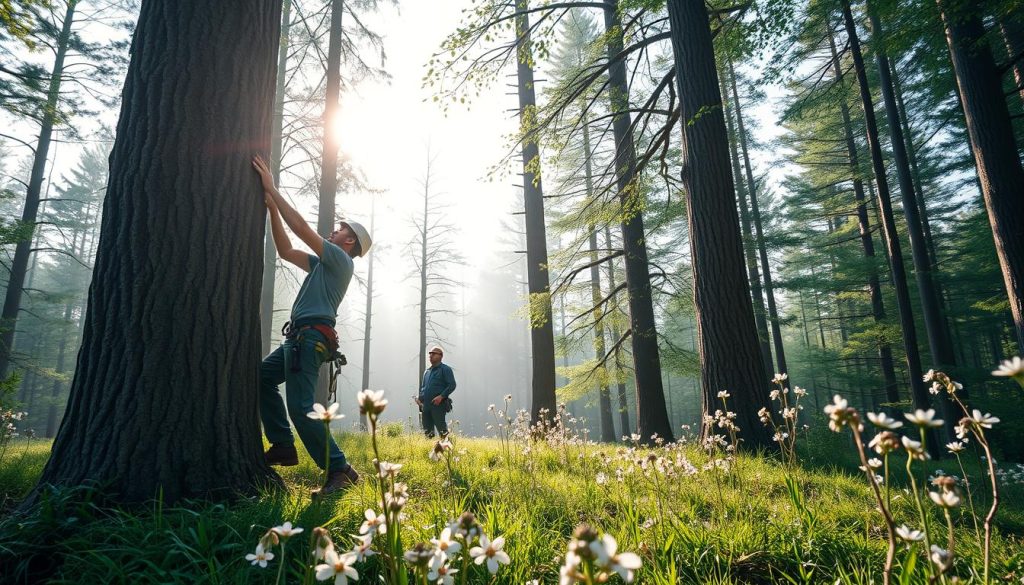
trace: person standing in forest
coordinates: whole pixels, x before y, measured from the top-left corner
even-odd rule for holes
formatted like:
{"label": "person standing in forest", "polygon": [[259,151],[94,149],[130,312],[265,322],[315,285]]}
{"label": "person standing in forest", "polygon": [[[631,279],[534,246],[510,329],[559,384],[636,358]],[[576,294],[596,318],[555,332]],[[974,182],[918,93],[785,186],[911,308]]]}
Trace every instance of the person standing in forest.
{"label": "person standing in forest", "polygon": [[[265,201],[271,220],[272,237],[280,257],[307,272],[291,310],[290,320],[285,327],[286,341],[262,361],[259,405],[264,431],[271,446],[265,454],[268,465],[292,466],[298,464],[298,457],[288,420],[289,416],[303,444],[316,464],[328,471],[325,483],[314,495],[325,496],[354,484],[359,477],[322,423],[308,416],[314,409],[314,393],[320,367],[337,350],[336,314],[353,274],[353,258],[365,256],[373,242],[369,232],[358,222],[342,221],[336,231],[327,236],[318,235],[276,189],[270,168],[258,154],[251,162],[261,178]],[[314,252],[310,254],[293,248],[281,220]],[[278,388],[283,381],[286,385],[287,412]]]}
{"label": "person standing in forest", "polygon": [[456,382],[452,368],[446,364],[442,363],[443,355],[443,350],[439,345],[434,345],[429,349],[428,356],[431,365],[424,373],[418,396],[416,401],[420,408],[422,425],[426,436],[432,439],[435,435],[435,429],[442,439],[449,433],[445,418],[447,412],[451,411],[451,403],[450,396],[456,388]]}

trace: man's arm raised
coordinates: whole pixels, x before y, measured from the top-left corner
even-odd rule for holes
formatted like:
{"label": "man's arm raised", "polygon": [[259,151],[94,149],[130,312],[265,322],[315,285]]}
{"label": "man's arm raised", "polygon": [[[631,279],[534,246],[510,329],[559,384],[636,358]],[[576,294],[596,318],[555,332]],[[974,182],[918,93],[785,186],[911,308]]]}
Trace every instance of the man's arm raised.
{"label": "man's arm raised", "polygon": [[257,154],[253,159],[252,164],[259,174],[262,182],[264,191],[270,196],[278,209],[281,217],[288,226],[303,242],[307,244],[318,257],[322,257],[323,249],[323,237],[310,227],[302,217],[282,196],[274,184],[273,177],[266,162]]}
{"label": "man's arm raised", "polygon": [[265,201],[270,217],[272,236],[279,256],[283,259],[299,267],[308,273],[310,270],[309,256],[303,251],[293,249],[290,240],[284,228],[278,207],[272,196],[268,193],[264,193]]}

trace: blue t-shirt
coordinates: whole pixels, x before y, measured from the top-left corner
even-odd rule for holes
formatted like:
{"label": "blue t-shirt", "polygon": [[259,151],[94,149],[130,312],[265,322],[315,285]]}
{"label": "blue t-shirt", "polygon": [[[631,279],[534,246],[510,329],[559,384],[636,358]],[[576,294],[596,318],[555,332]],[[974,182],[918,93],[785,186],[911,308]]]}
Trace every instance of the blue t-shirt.
{"label": "blue t-shirt", "polygon": [[333,326],[336,321],[337,312],[354,272],[353,260],[343,249],[325,239],[323,246],[322,259],[314,255],[309,255],[310,270],[302,284],[291,309],[291,321],[296,322],[303,322],[311,320],[319,320],[328,322]]}

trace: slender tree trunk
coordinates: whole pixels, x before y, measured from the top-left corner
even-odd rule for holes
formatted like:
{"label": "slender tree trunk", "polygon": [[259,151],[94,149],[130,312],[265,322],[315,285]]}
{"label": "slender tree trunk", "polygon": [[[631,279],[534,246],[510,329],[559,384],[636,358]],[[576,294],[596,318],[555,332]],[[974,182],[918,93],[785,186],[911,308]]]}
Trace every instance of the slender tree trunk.
{"label": "slender tree trunk", "polygon": [[703,412],[714,411],[719,391],[727,390],[733,394],[732,408],[737,414],[736,422],[747,447],[772,447],[771,436],[757,418],[757,410],[769,406],[768,377],[761,360],[748,283],[743,272],[743,251],[735,200],[736,195],[729,169],[728,145],[707,10],[703,0],[668,0],[668,11],[681,111],[683,156],[683,182],[686,195],[694,287],[694,301],[702,379]]}
{"label": "slender tree trunk", "polygon": [[[622,236],[630,318],[630,329],[636,387],[637,411],[637,431],[643,442],[651,442],[654,434],[670,443],[675,439],[667,411],[662,381],[660,360],[642,210],[644,194],[636,178],[636,156],[629,111],[629,93],[625,60],[619,59],[609,66],[609,92],[613,117],[613,133],[616,150],[615,167],[622,218]],[[607,52],[609,59],[621,52],[623,45],[623,32],[619,17],[617,0],[606,0],[604,17],[607,34]]]}
{"label": "slender tree trunk", "polygon": [[523,132],[522,153],[526,232],[532,356],[532,389],[531,412],[532,421],[536,423],[544,416],[553,417],[556,411],[554,338],[549,283],[546,233],[538,138],[535,132],[536,102],[528,16],[525,12],[528,6],[528,0],[517,0],[517,7],[522,13],[516,20],[518,59],[517,67],[520,122]]}
{"label": "slender tree trunk", "polygon": [[[744,246],[748,278],[750,284],[754,315],[765,371],[771,371],[773,367],[770,341],[758,262],[754,231],[750,221],[750,217],[736,143],[738,139],[733,126],[732,112],[727,103],[724,112],[728,134],[732,139],[729,144],[733,173],[740,210],[740,218],[744,239]],[[720,80],[720,91],[723,96],[728,95],[724,75]]]}
{"label": "slender tree trunk", "polygon": [[174,11],[157,2],[142,2],[123,91],[121,113],[110,161],[110,175],[83,339],[68,404],[39,486],[99,483],[117,500],[138,502],[161,496],[166,503],[189,497],[222,497],[254,493],[278,478],[264,462],[257,407],[262,249],[265,212],[258,179],[249,162],[255,151],[268,155],[281,2],[273,0],[228,1],[177,0]]}
{"label": "slender tree trunk", "polygon": [[[317,230],[324,237],[334,231],[336,210],[336,199],[338,183],[338,155],[339,151],[338,118],[340,114],[340,85],[341,79],[340,62],[342,35],[342,17],[344,9],[344,0],[331,0],[331,18],[328,39],[328,48],[326,68],[326,81],[325,108],[323,118],[323,140]],[[330,382],[327,368],[320,368],[315,393],[315,402],[326,405],[329,399],[329,388]]]}
{"label": "slender tree trunk", "polygon": [[[931,262],[931,271],[938,272],[937,254],[930,226],[930,220],[923,188],[923,183],[917,159],[917,154],[909,119],[909,113],[905,105],[900,77],[897,72],[893,71],[892,80],[902,128],[906,143],[906,149],[915,191],[920,195],[917,199],[926,248]],[[941,300],[942,292],[941,279],[936,279],[935,285]]]}
{"label": "slender tree trunk", "polygon": [[[632,431],[627,400],[626,386],[622,380],[622,371],[620,357],[620,350],[616,348],[614,356],[616,376],[621,381],[617,381],[617,397],[621,431],[623,436],[629,435]],[[615,291],[617,287],[615,271],[615,262],[613,258],[608,263],[608,273],[609,291]],[[618,343],[621,333],[614,319],[612,319],[611,331],[613,343]],[[613,243],[610,229],[606,226],[604,230],[604,240],[609,251],[613,248]],[[609,312],[614,315],[618,310],[618,303],[613,299],[609,304]]]}
{"label": "slender tree trunk", "polygon": [[[361,389],[370,389],[370,358],[372,325],[374,258],[372,251],[368,253],[367,264],[368,262],[366,285],[366,298],[363,343],[362,375],[361,382]],[[374,233],[375,215],[375,199],[371,199],[370,228],[370,234]],[[365,414],[361,414],[361,428],[367,429],[368,422]]]}
{"label": "slender tree trunk", "polygon": [[1008,15],[1003,15],[998,22],[1001,35],[1006,48],[1008,59],[1012,60],[1011,67],[1017,92],[1022,102],[1024,102],[1024,18],[1019,13]]}
{"label": "slender tree trunk", "polygon": [[[31,254],[31,265],[27,268],[26,272],[24,288],[28,290],[32,290],[34,280],[37,273],[37,269],[39,258],[39,254]],[[16,331],[11,344],[12,349],[16,348],[30,338],[38,338],[34,331],[23,330]],[[32,244],[30,249],[37,249],[42,239],[42,233],[39,231],[34,231],[31,240]],[[26,354],[28,356],[39,356],[38,343],[32,343],[33,349]],[[45,214],[45,204],[40,211]]]}
{"label": "slender tree trunk", "polygon": [[[875,42],[874,51],[878,67],[881,90],[887,118],[894,163],[896,167],[905,218],[910,241],[915,275],[933,365],[937,370],[950,371],[956,364],[952,341],[942,313],[939,294],[936,289],[932,275],[933,264],[929,255],[921,220],[919,200],[924,196],[917,192],[913,183],[904,134],[892,84],[890,64],[884,45],[884,35],[878,15],[868,4],[868,13]],[[947,417],[952,414],[947,403],[946,408]]]}
{"label": "slender tree trunk", "polygon": [[736,75],[730,58],[728,64],[734,100],[740,146],[746,171],[746,185],[749,191],[752,217],[764,281],[768,315],[771,324],[772,336],[779,373],[788,373],[782,337],[780,321],[776,305],[770,267],[762,225],[762,220],[758,202],[756,185],[752,172],[742,111],[737,89]]}
{"label": "slender tree trunk", "polygon": [[[602,311],[599,305],[602,298],[600,268],[598,264],[598,246],[597,227],[592,222],[588,227],[590,260],[592,264],[590,269],[591,281],[591,299],[594,306],[593,315],[595,321],[594,334],[595,357],[599,362],[604,359],[606,350],[604,325],[601,321]],[[612,410],[611,397],[608,384],[607,367],[600,365],[599,404],[601,441],[613,443],[616,439]],[[585,117],[582,122],[583,132],[585,183],[588,200],[594,197],[593,184],[592,155],[588,122]]]}
{"label": "slender tree trunk", "polygon": [[[21,223],[35,228],[40,201],[40,196],[54,125],[58,119],[62,78],[78,0],[68,0],[61,31],[56,42],[54,63],[47,92],[47,99],[34,152],[33,162],[21,219]],[[10,363],[14,337],[29,258],[32,254],[31,249],[32,236],[30,235],[17,243],[9,275],[3,308],[0,314],[0,379],[6,377]]]}
{"label": "slender tree trunk", "polygon": [[[291,0],[284,0],[282,11],[281,38],[278,54],[277,85],[276,83],[274,113],[272,121],[270,165],[276,185],[280,185],[280,175],[283,144],[283,128],[285,88],[289,45]],[[268,215],[265,227],[264,265],[261,300],[261,334],[262,352],[264,356],[270,353],[272,344],[276,265],[276,248],[273,241]]]}
{"label": "slender tree trunk", "polygon": [[[35,369],[30,369],[27,373],[22,381],[22,385],[24,389],[23,396],[20,400],[26,405],[25,411],[31,413],[35,412],[34,406],[39,389],[39,376]],[[40,344],[38,341],[33,344],[33,354],[37,353]],[[37,340],[42,338],[37,336]]]}
{"label": "slender tree trunk", "polygon": [[899,237],[896,230],[878,132],[873,104],[860,45],[848,0],[841,0],[845,28],[847,32],[864,113],[867,138],[877,190],[877,198],[892,281],[896,292],[897,306],[904,343],[912,399],[916,408],[927,409],[930,403],[930,397],[924,384],[916,334]]}
{"label": "slender tree trunk", "polygon": [[971,3],[961,3],[960,9],[950,11],[953,3],[948,0],[938,0],[946,30],[946,37],[953,63],[982,191],[1012,313],[1019,351],[1024,351],[1024,175],[1000,78],[990,48],[983,38],[985,32],[978,11],[979,7]]}
{"label": "slender tree trunk", "polygon": [[317,229],[322,234],[328,234],[333,231],[335,222],[339,140],[337,128],[340,105],[340,64],[342,33],[342,18],[344,7],[344,0],[331,0],[331,13],[326,70],[326,85],[325,108],[323,118],[323,144],[319,203]]}
{"label": "slender tree trunk", "polygon": [[424,184],[424,200],[423,204],[419,262],[420,266],[419,331],[419,342],[418,369],[415,388],[420,388],[426,368],[426,350],[427,308],[429,279],[428,278],[428,245],[429,231],[428,227],[429,213],[429,202],[431,179],[432,163],[429,153]]}
{"label": "slender tree trunk", "polygon": [[[64,385],[58,376],[53,381],[51,393],[51,399],[47,409],[47,422],[44,436],[48,438],[52,438],[56,435],[58,420],[58,401],[62,389]],[[55,366],[55,371],[58,375],[66,373],[65,356],[68,343],[68,326],[71,318],[73,305],[66,302],[63,318],[57,358]]]}

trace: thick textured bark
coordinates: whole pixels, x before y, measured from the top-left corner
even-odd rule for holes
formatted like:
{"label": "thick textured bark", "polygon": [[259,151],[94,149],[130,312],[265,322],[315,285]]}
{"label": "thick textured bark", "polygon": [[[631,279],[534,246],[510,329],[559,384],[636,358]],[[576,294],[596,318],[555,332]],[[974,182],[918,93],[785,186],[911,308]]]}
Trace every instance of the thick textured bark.
{"label": "thick textured bark", "polygon": [[922,379],[922,372],[916,333],[900,242],[896,229],[873,104],[859,41],[848,0],[841,0],[843,17],[858,84],[865,121],[866,131],[877,191],[878,205],[890,269],[891,278],[896,292],[897,306],[904,343],[912,398],[915,408],[927,409],[931,400]]}
{"label": "thick textured bark", "polygon": [[[274,111],[272,123],[270,165],[276,185],[280,185],[280,175],[283,144],[283,129],[285,86],[289,43],[291,8],[291,0],[283,0],[280,42],[278,53],[278,64]],[[262,355],[270,354],[273,330],[273,317],[276,269],[276,251],[271,232],[268,214],[265,227],[264,266],[261,299],[261,339]]]}
{"label": "thick textured bark", "polygon": [[951,337],[941,310],[940,300],[932,274],[932,263],[928,249],[921,218],[919,200],[924,196],[917,191],[913,182],[902,124],[894,91],[889,60],[883,43],[884,35],[877,13],[869,5],[868,12],[875,43],[874,51],[879,71],[879,79],[890,135],[893,162],[896,167],[904,213],[910,241],[913,265],[933,366],[943,371],[950,371],[956,364]]}
{"label": "thick textured bark", "polygon": [[[631,343],[636,384],[637,410],[637,432],[645,442],[651,442],[654,435],[670,442],[675,439],[667,411],[661,372],[660,360],[642,210],[642,192],[636,179],[636,156],[629,111],[629,94],[625,60],[619,59],[609,66],[609,92],[613,117],[613,134],[616,148],[615,165],[618,191],[621,207],[623,248],[630,317]],[[617,0],[608,0],[603,11],[607,35],[607,53],[610,59],[619,54],[623,46],[623,32],[619,17]]]}
{"label": "thick textured bark", "polygon": [[161,495],[165,501],[249,493],[277,478],[263,460],[257,406],[259,362],[259,306],[265,212],[258,179],[249,162],[255,152],[268,155],[281,1],[239,0],[211,3],[204,0],[178,0],[173,11],[154,1],[143,2],[135,32],[114,147],[111,154],[108,190],[82,342],[67,409],[39,485],[98,483],[121,501],[141,501]]}
{"label": "thick textured bark", "polygon": [[984,30],[977,5],[965,2],[954,5],[948,0],[939,0],[939,5],[945,25],[947,39],[984,199],[1011,309],[1019,350],[1024,352],[1024,175],[1000,78],[990,48],[983,38]]}
{"label": "thick textured bark", "polygon": [[534,131],[536,104],[532,55],[526,0],[518,0],[517,7],[522,13],[516,20],[518,62],[517,67],[520,123],[523,131],[522,154],[525,213],[527,269],[531,328],[532,366],[532,385],[531,416],[534,423],[540,420],[542,410],[550,418],[556,413],[554,337],[549,282],[546,231],[538,138]]}
{"label": "thick textured bark", "polygon": [[[737,148],[731,108],[726,106],[724,111],[728,135],[733,138],[729,143],[733,175],[736,186],[737,196],[744,239],[744,247],[748,278],[750,283],[753,308],[762,357],[766,371],[772,371],[772,363],[771,343],[769,335],[756,248],[755,243],[755,235],[751,224],[744,183]],[[720,91],[723,96],[728,95],[724,75],[720,80]]]}
{"label": "thick textured bark", "polygon": [[767,303],[768,316],[770,321],[777,367],[779,373],[788,373],[781,331],[781,326],[774,295],[774,290],[759,206],[756,185],[752,172],[741,105],[738,93],[735,73],[731,59],[728,62],[736,116],[738,126],[737,130],[746,173],[746,186],[749,192],[750,206],[758,251],[764,280],[764,290]]}
{"label": "thick textured bark", "polygon": [[[78,0],[69,0],[64,15],[61,32],[56,40],[54,65],[52,70],[44,109],[37,141],[21,220],[23,224],[35,227],[40,203],[40,197],[54,125],[57,119],[62,79],[75,12]],[[5,377],[8,370],[29,258],[32,254],[32,239],[31,234],[17,243],[11,266],[3,308],[0,314],[0,379]]]}
{"label": "thick textured bark", "polygon": [[[620,425],[622,436],[628,436],[632,431],[630,420],[625,383],[620,381],[617,385],[617,396]],[[608,262],[608,275],[609,291],[615,291],[617,286],[614,258]],[[617,343],[620,338],[621,333],[614,320],[611,327],[611,339]],[[604,240],[608,249],[612,249],[612,238],[610,229],[606,226],[604,232]],[[621,380],[621,371],[620,350],[616,348],[614,358],[617,372]],[[617,302],[613,300],[610,304],[609,311],[614,312],[618,310]]]}
{"label": "thick textured bark", "polygon": [[761,360],[748,283],[743,271],[743,251],[735,200],[736,195],[729,168],[728,144],[707,10],[703,0],[668,0],[668,10],[681,111],[683,166],[682,178],[686,195],[694,287],[694,300],[701,371],[702,400],[704,412],[713,411],[718,403],[717,393],[727,389],[735,398],[729,403],[736,414],[741,436],[749,447],[771,447],[771,436],[757,418],[757,410],[769,406],[768,377]]}

